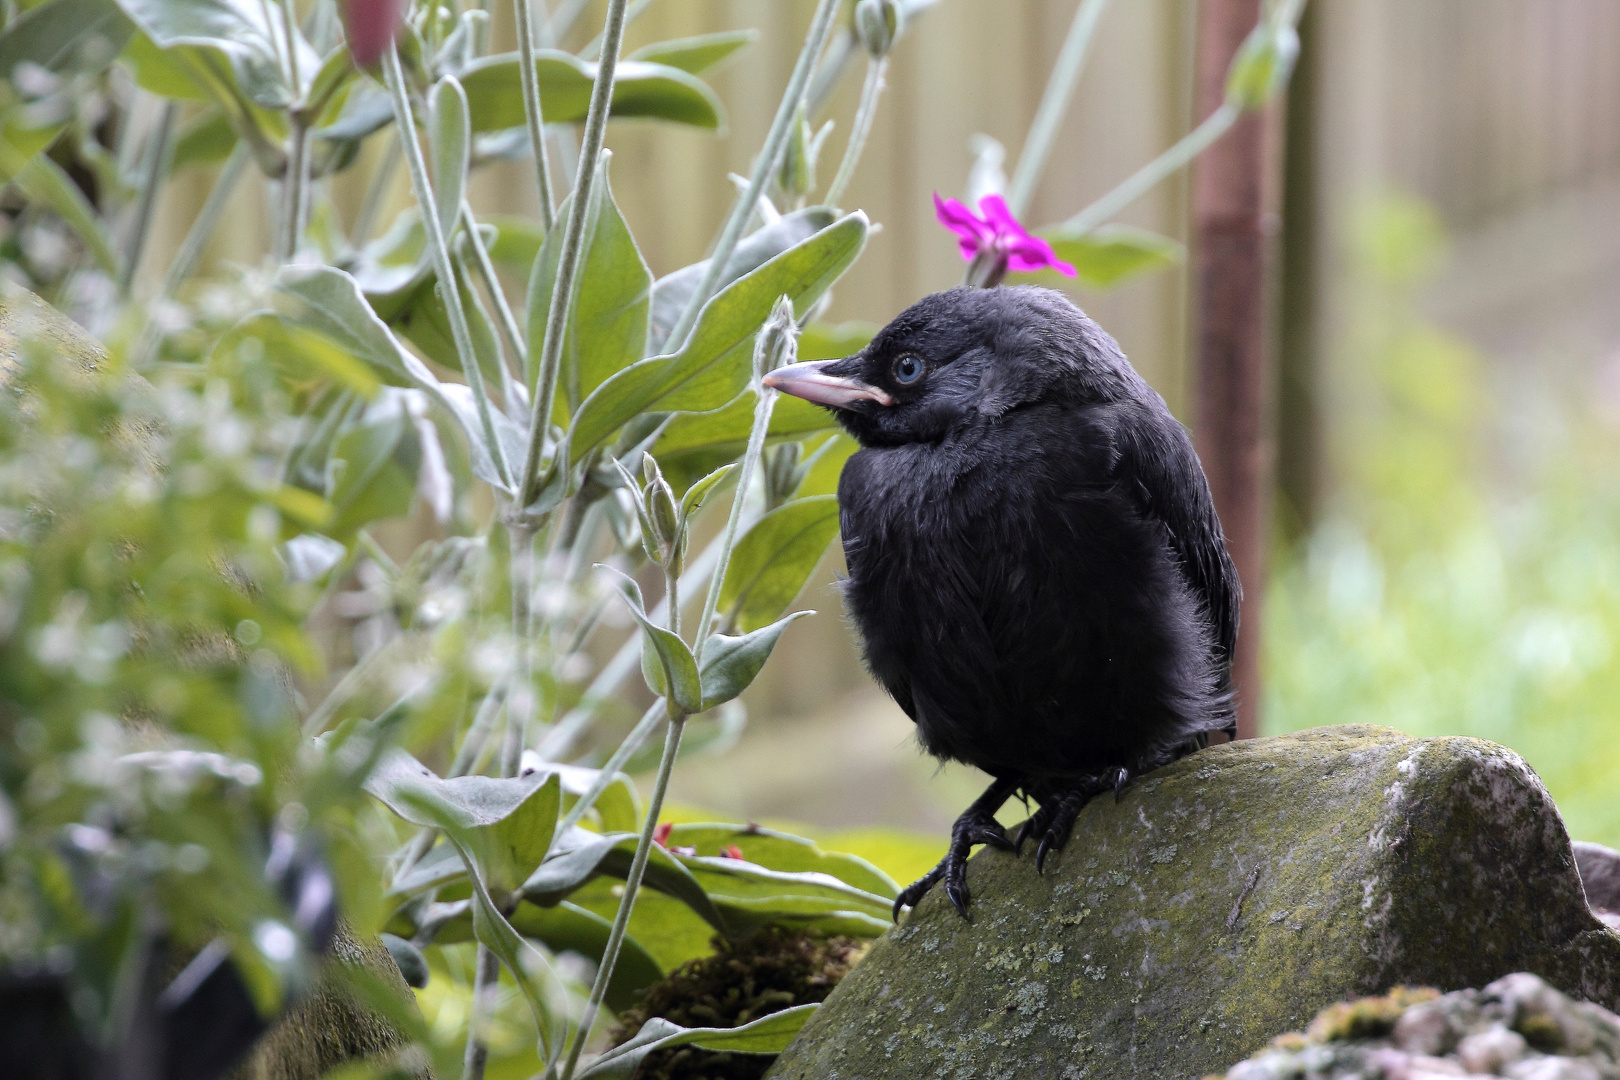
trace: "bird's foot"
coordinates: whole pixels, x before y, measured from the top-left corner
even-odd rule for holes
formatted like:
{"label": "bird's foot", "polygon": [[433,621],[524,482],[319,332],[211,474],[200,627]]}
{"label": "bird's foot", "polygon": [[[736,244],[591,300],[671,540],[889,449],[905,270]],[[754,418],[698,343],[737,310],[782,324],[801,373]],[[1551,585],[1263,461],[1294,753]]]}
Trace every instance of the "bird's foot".
{"label": "bird's foot", "polygon": [[894,903],[893,915],[897,923],[902,907],[914,907],[933,886],[943,880],[947,895],[961,916],[967,919],[970,896],[966,881],[966,864],[973,845],[984,844],[1005,850],[1012,850],[1014,846],[993,816],[1018,784],[1016,780],[998,780],[959,817],[953,827],[950,848],[939,864],[925,876],[901,891]]}
{"label": "bird's foot", "polygon": [[1112,788],[1117,803],[1132,775],[1126,768],[1120,767],[1095,777],[1082,778],[1069,786],[1055,791],[1043,799],[1037,812],[1021,825],[1014,841],[1015,850],[1020,851],[1028,839],[1039,838],[1036,854],[1037,871],[1044,874],[1044,863],[1048,854],[1062,848],[1080,811],[1091,798]]}

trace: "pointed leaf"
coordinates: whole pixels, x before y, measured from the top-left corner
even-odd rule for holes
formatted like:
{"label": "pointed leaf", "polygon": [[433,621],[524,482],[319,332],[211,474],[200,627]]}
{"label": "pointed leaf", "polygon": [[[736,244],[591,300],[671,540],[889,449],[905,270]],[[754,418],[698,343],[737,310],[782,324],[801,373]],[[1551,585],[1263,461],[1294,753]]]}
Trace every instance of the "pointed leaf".
{"label": "pointed leaf", "polygon": [[766,626],[741,636],[712,635],[705,644],[701,674],[703,710],[708,710],[736,697],[753,681],[773,650],[781,634],[790,623],[813,612],[802,611],[793,613]]}
{"label": "pointed leaf", "polygon": [[227,158],[238,142],[238,136],[224,112],[217,108],[211,108],[187,123],[182,129],[176,141],[171,168],[177,170],[188,165],[217,163]]}
{"label": "pointed leaf", "polygon": [[[628,874],[639,838],[637,833],[598,834],[576,827],[554,841],[552,852],[522,886],[523,896],[536,904],[552,905],[568,897],[600,875],[623,879]],[[721,934],[729,932],[728,924],[688,869],[662,846],[654,844],[650,851],[643,881],[646,886],[679,900]]]}
{"label": "pointed leaf", "polygon": [[[228,61],[235,87],[248,99],[268,109],[286,108],[296,97],[286,80],[279,56],[284,34],[278,6],[258,0],[120,0],[121,8],[161,49],[189,46],[204,49]],[[316,76],[321,62],[302,34],[293,30],[294,58],[303,85]]]}
{"label": "pointed leaf", "polygon": [[464,195],[469,162],[470,138],[467,100],[464,91],[453,75],[446,75],[433,85],[428,102],[428,131],[433,171],[432,182],[435,205],[442,234],[448,243],[454,236]]}
{"label": "pointed leaf", "polygon": [[633,1038],[606,1052],[577,1074],[577,1080],[631,1080],[645,1057],[654,1051],[685,1045],[693,1045],[712,1050],[739,1053],[779,1054],[787,1046],[820,1005],[808,1004],[784,1009],[735,1028],[685,1028],[668,1020],[656,1017],[648,1020]]}
{"label": "pointed leaf", "polygon": [[693,654],[684,641],[675,633],[652,622],[646,615],[640,589],[634,580],[613,568],[603,566],[618,579],[616,583],[624,594],[632,616],[642,628],[644,636],[642,667],[649,686],[658,695],[668,697],[686,713],[702,712],[701,683]]}
{"label": "pointed leaf", "polygon": [[695,482],[688,488],[681,500],[680,510],[683,520],[696,513],[719,485],[730,477],[737,466],[733,463],[721,467]]}
{"label": "pointed leaf", "polygon": [[[519,904],[510,920],[515,929],[527,937],[539,940],[554,952],[574,951],[599,964],[605,951],[612,924],[610,920],[575,904],[564,902],[554,907],[542,907],[525,901]],[[663,977],[664,971],[653,956],[631,935],[622,939],[620,950],[604,1001],[617,1013],[635,1004],[646,987]]]}
{"label": "pointed leaf", "polygon": [[736,545],[721,589],[720,609],[731,614],[738,627],[749,632],[775,621],[798,594],[838,531],[838,505],[833,494],[793,500],[762,516]]}
{"label": "pointed leaf", "polygon": [[[616,66],[610,116],[618,118],[640,117],[667,120],[713,130],[722,127],[723,110],[717,96],[702,80],[674,66],[624,59]],[[525,123],[519,55],[508,53],[484,58],[463,68],[459,74],[467,95],[474,132],[488,132],[517,127]],[[554,49],[537,49],[535,67],[546,123],[567,123],[585,119],[598,65]]]}
{"label": "pointed leaf", "polygon": [[[723,408],[712,412],[679,415],[669,423],[656,444],[661,461],[680,455],[740,458],[745,450],[755,409],[754,394],[745,392]],[[782,395],[777,398],[767,432],[767,445],[797,441],[837,426],[829,409],[796,397]]]}
{"label": "pointed leaf", "polygon": [[751,29],[726,31],[654,43],[636,50],[628,55],[627,60],[651,62],[677,68],[692,74],[698,74],[726,60],[738,50],[757,39],[758,31]]}
{"label": "pointed leaf", "polygon": [[854,855],[824,850],[810,839],[750,824],[689,823],[674,825],[667,841],[672,847],[693,848],[701,856],[718,856],[733,848],[741,852],[744,860],[775,871],[824,873],[864,891],[884,898],[898,895],[899,887],[890,876],[867,860]]}
{"label": "pointed leaf", "polygon": [[646,410],[703,412],[725,406],[743,390],[752,376],[753,337],[770,314],[778,298],[787,294],[801,316],[843,273],[863,249],[868,227],[866,217],[857,211],[785,251],[729,285],[706,304],[686,345],[677,354],[648,358],[621,371],[598,387],[576,412],[570,433],[570,460],[580,461],[625,423]]}

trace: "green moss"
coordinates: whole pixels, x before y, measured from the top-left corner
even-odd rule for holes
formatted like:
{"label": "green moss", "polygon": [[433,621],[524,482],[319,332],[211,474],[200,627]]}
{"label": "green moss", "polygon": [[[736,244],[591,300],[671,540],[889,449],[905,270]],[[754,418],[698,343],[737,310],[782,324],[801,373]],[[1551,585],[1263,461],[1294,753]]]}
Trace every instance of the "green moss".
{"label": "green moss", "polygon": [[1409,1006],[1440,997],[1439,991],[1432,988],[1412,988],[1397,986],[1387,995],[1373,996],[1335,1004],[1319,1012],[1307,1030],[1308,1040],[1320,1043],[1381,1037],[1393,1031],[1396,1023]]}

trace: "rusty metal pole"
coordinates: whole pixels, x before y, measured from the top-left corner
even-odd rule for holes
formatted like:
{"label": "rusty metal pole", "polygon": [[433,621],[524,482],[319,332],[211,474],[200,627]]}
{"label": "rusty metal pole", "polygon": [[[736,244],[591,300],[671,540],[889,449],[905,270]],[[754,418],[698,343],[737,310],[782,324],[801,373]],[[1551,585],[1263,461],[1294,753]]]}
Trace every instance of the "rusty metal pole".
{"label": "rusty metal pole", "polygon": [[[1271,398],[1270,327],[1267,310],[1269,248],[1278,186],[1278,103],[1265,110],[1249,113],[1196,161],[1192,185],[1192,237],[1194,253],[1195,412],[1194,437],[1244,590],[1234,678],[1240,700],[1239,737],[1254,737],[1260,693],[1258,658],[1272,466],[1268,409]],[[1229,62],[1263,13],[1260,0],[1200,0],[1196,64],[1196,105],[1200,119],[1223,104]]]}

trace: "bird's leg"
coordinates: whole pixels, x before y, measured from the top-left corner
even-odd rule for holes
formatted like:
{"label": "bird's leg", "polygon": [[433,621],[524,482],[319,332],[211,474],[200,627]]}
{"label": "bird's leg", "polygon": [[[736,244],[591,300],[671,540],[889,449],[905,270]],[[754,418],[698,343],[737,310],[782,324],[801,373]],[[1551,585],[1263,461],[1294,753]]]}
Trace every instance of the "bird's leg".
{"label": "bird's leg", "polygon": [[1037,871],[1043,873],[1046,855],[1063,846],[1080,811],[1093,796],[1112,789],[1117,802],[1131,776],[1129,769],[1120,767],[1096,776],[1081,777],[1064,786],[1042,794],[1040,810],[1021,826],[1015,840],[1016,848],[1021,851],[1023,841],[1039,836],[1036,858]]}
{"label": "bird's leg", "polygon": [[1012,844],[994,815],[1018,786],[1018,779],[998,778],[956,821],[953,827],[950,848],[939,864],[925,876],[901,891],[894,904],[893,913],[896,922],[902,907],[914,907],[933,886],[944,879],[947,895],[962,917],[968,918],[967,908],[970,898],[966,883],[966,862],[972,847],[977,844],[986,844],[1010,851]]}

